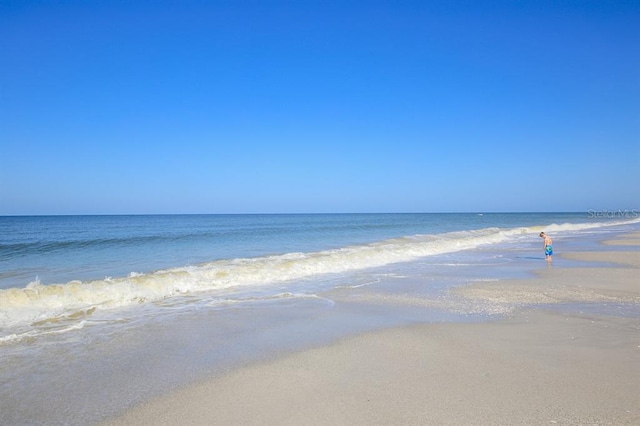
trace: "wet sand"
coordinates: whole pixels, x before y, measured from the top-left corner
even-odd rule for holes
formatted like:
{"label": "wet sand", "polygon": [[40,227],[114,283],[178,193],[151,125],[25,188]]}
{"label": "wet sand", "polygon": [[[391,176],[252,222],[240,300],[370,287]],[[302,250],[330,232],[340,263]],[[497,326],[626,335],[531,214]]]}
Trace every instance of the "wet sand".
{"label": "wet sand", "polygon": [[559,268],[537,271],[537,278],[480,283],[456,289],[460,297],[520,306],[510,317],[496,322],[427,324],[389,329],[344,339],[331,345],[298,352],[273,360],[236,369],[223,377],[214,377],[133,408],[122,416],[105,423],[111,425],[235,424],[260,425],[534,424],[640,424],[640,319],[636,316],[598,315],[554,307],[573,302],[612,305],[640,303],[640,251],[628,251],[638,235],[631,235],[618,245],[621,251],[574,253],[565,256],[575,260],[617,263],[616,267]]}

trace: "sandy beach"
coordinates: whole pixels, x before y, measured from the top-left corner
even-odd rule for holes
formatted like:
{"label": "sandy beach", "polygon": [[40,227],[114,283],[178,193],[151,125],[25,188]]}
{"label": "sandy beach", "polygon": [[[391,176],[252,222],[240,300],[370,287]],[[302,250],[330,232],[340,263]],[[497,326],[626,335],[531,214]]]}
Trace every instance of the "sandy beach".
{"label": "sandy beach", "polygon": [[580,311],[579,303],[640,304],[640,251],[633,251],[640,241],[638,233],[606,243],[613,251],[567,253],[563,258],[598,263],[595,267],[541,269],[532,279],[485,282],[457,288],[455,292],[462,297],[519,306],[508,318],[486,323],[448,323],[416,325],[383,330],[341,340],[329,346],[319,347],[236,369],[221,377],[213,377],[136,407],[105,425],[239,424],[288,425],[557,424],[596,424],[609,425],[640,424],[640,317]]}

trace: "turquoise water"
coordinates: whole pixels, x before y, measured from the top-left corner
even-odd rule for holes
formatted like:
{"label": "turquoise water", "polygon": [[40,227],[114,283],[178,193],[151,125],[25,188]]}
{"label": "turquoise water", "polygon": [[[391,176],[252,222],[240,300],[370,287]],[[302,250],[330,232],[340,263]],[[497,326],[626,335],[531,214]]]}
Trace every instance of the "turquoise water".
{"label": "turquoise water", "polygon": [[[429,321],[477,321],[506,312],[489,304],[461,302],[447,291],[454,286],[476,281],[528,276],[531,270],[545,266],[539,234],[543,229],[553,238],[555,252],[605,248],[599,241],[640,227],[637,217],[594,218],[587,213],[520,213],[516,214],[395,214],[112,216],[0,217],[0,394],[0,424],[86,424],[112,416],[131,405],[233,366],[292,350],[327,343],[339,337],[382,327]],[[581,266],[558,258],[557,267]]]}
{"label": "turquoise water", "polygon": [[586,213],[536,214],[360,214],[284,215],[169,215],[147,216],[64,216],[0,217],[0,288],[21,287],[37,279],[44,284],[59,284],[74,280],[91,280],[128,275],[132,272],[143,273],[161,269],[191,265],[223,259],[246,258],[297,252],[312,252],[401,237],[488,228],[506,228],[547,225],[553,223],[579,223],[588,221]]}

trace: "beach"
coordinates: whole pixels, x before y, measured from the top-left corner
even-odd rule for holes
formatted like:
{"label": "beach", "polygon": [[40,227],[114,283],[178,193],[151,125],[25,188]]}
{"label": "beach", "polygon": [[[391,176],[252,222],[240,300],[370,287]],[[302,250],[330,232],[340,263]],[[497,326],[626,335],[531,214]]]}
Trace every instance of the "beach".
{"label": "beach", "polygon": [[[634,315],[615,314],[615,307],[639,304],[640,233],[632,232],[603,243],[607,250],[566,253],[561,257],[586,263],[582,267],[540,269],[533,278],[497,280],[456,287],[453,291],[462,298],[519,307],[503,318],[486,322],[413,324],[348,336],[332,343],[244,365],[184,387],[134,407],[121,416],[110,419],[105,425],[237,424],[289,425],[340,424],[350,425],[401,424],[640,424],[640,318]],[[582,309],[583,303],[589,303],[590,309]],[[603,306],[601,312],[593,306]]]}
{"label": "beach", "polygon": [[0,426],[259,425],[640,425],[640,236],[638,36],[640,1],[67,1],[0,1],[0,58],[0,358]]}

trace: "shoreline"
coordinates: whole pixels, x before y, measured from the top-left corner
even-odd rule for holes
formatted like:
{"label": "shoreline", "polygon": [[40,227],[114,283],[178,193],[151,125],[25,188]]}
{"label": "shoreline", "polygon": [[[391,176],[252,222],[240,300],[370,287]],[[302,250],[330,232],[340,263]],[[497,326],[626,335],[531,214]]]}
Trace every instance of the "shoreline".
{"label": "shoreline", "polygon": [[219,424],[454,424],[485,423],[532,424],[638,424],[640,420],[640,318],[589,314],[549,308],[550,304],[577,302],[640,305],[640,287],[637,283],[640,251],[627,251],[639,241],[637,231],[602,244],[620,246],[620,251],[570,253],[562,256],[572,260],[613,263],[617,266],[539,270],[533,278],[479,283],[461,287],[456,291],[464,297],[523,306],[507,318],[489,322],[422,324],[385,329],[342,339],[333,344],[305,350],[237,368],[222,376],[209,378],[134,407],[120,416],[101,423],[105,425]]}

